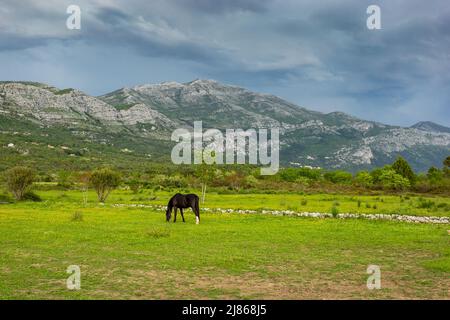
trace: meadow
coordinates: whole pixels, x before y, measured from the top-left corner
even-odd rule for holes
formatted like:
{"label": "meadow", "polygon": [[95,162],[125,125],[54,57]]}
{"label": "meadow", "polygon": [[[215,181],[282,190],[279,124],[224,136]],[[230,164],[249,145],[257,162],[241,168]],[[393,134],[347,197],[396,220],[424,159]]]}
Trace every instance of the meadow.
{"label": "meadow", "polygon": [[[304,299],[449,299],[450,277],[450,225],[416,224],[402,222],[303,218],[260,214],[233,214],[201,213],[201,225],[195,225],[194,215],[189,211],[185,214],[187,222],[166,223],[163,212],[148,208],[126,206],[117,208],[116,204],[138,204],[161,205],[166,203],[172,191],[145,190],[135,194],[128,190],[115,190],[104,205],[98,204],[94,192],[89,192],[86,204],[81,191],[43,190],[36,192],[43,198],[43,202],[24,202],[0,205],[0,299]],[[450,216],[447,197],[422,198],[417,196],[348,196],[325,194],[226,194],[210,193],[203,207],[245,209],[292,209],[311,212],[330,212],[331,206],[338,206],[341,212],[377,213],[382,212],[437,216]],[[68,265],[79,265],[81,270],[81,290],[68,290],[66,285]],[[381,267],[381,290],[368,290],[366,285],[368,264]]]}

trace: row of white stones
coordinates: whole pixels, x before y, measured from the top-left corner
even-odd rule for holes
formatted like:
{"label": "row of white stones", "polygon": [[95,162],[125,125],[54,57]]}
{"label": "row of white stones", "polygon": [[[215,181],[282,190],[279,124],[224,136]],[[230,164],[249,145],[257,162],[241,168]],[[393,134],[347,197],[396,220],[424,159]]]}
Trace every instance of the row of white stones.
{"label": "row of white stones", "polygon": [[[358,219],[381,220],[392,220],[413,223],[447,224],[450,224],[450,218],[446,217],[424,216],[417,216],[393,214],[374,214],[338,213],[335,218],[342,219]],[[334,216],[330,213],[308,212],[297,212],[289,210],[266,210],[258,211],[254,210],[236,209],[208,208],[201,208],[202,211],[217,213],[253,214],[258,214],[258,213],[274,215],[291,216],[317,218],[331,218]],[[158,205],[130,204],[113,204],[112,207],[125,207],[146,208],[150,208],[162,211],[166,210],[166,206]]]}

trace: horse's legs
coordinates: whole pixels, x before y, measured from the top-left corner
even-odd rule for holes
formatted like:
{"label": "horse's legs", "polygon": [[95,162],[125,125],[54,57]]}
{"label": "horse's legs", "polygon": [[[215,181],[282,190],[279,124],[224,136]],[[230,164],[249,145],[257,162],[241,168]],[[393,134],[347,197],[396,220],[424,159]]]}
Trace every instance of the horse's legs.
{"label": "horse's legs", "polygon": [[199,206],[198,203],[195,203],[192,207],[192,209],[196,217],[196,224],[199,224],[200,220],[199,210]]}
{"label": "horse's legs", "polygon": [[185,222],[183,211],[182,207],[181,209],[180,207],[180,211],[183,222]]}
{"label": "horse's legs", "polygon": [[175,206],[174,213],[174,222],[173,220],[174,224],[176,222],[177,212],[178,208],[176,207]]}

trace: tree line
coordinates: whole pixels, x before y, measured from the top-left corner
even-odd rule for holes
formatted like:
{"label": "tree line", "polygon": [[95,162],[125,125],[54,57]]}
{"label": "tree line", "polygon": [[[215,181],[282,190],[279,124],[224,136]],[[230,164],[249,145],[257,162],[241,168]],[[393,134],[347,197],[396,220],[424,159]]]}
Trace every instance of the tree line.
{"label": "tree line", "polygon": [[450,189],[450,155],[443,162],[442,168],[432,167],[424,174],[415,173],[408,162],[402,157],[398,157],[392,164],[369,171],[360,171],[355,174],[341,170],[331,171],[304,167],[296,168],[291,167],[281,169],[277,175],[271,176],[260,176],[258,167],[246,165],[208,165],[178,166],[175,171],[173,167],[165,166],[155,166],[143,172],[120,171],[109,167],[84,172],[60,171],[54,174],[50,178],[37,175],[32,169],[19,166],[11,168],[3,172],[2,177],[3,183],[16,200],[39,200],[39,196],[31,191],[33,183],[37,181],[48,181],[55,182],[58,188],[68,189],[81,186],[85,193],[90,187],[96,191],[99,202],[105,202],[111,192],[119,186],[125,187],[136,193],[143,189],[156,188],[180,189],[187,188],[197,188],[202,190],[203,201],[207,190],[211,188],[225,192],[256,192],[274,190],[296,191],[300,190],[321,191],[361,191],[382,190],[386,192],[395,192],[412,191],[424,193],[429,192],[435,192],[448,193]]}

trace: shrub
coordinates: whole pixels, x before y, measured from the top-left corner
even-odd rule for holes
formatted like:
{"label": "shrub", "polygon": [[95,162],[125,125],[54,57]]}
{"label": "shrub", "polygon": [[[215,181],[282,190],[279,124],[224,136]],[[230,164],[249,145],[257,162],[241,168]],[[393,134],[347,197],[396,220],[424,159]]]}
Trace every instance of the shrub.
{"label": "shrub", "polygon": [[279,175],[281,179],[281,180],[289,182],[304,181],[304,179],[298,179],[301,178],[306,178],[309,180],[319,180],[321,176],[321,170],[319,169],[305,168],[285,168],[280,171]]}
{"label": "shrub", "polygon": [[367,188],[369,188],[373,186],[373,178],[371,174],[369,172],[365,171],[360,171],[362,172],[358,172],[354,180],[356,185],[359,186]]}
{"label": "shrub", "polygon": [[94,188],[97,194],[99,201],[103,203],[105,202],[111,191],[118,187],[120,183],[120,175],[116,172],[108,168],[103,168],[93,172],[90,178],[90,182]]}
{"label": "shrub", "polygon": [[0,194],[0,203],[12,203],[13,201],[13,199],[7,194]]}
{"label": "shrub", "polygon": [[361,200],[358,199],[357,204],[358,208],[362,207],[361,206]]}
{"label": "shrub", "polygon": [[338,171],[340,170],[336,171],[330,172],[325,173],[324,178],[329,181],[333,183],[343,184],[347,184],[351,182],[353,177],[351,173],[343,171]]}
{"label": "shrub", "polygon": [[69,188],[73,185],[73,184],[71,180],[71,173],[67,171],[61,170],[63,171],[58,172],[57,181],[57,186],[68,189]]}
{"label": "shrub", "polygon": [[308,187],[310,184],[311,179],[310,181],[310,179],[306,177],[301,176],[299,177],[295,180],[295,183],[299,185],[300,186],[304,187]]}
{"label": "shrub", "polygon": [[433,184],[435,184],[438,182],[442,181],[444,175],[443,171],[442,171],[435,167],[430,167],[427,173],[427,177],[429,181]]}
{"label": "shrub", "polygon": [[450,156],[449,156],[443,161],[443,165],[448,168],[450,168]]}
{"label": "shrub", "polygon": [[411,185],[410,181],[406,178],[401,175],[396,173],[393,169],[384,169],[379,177],[379,181],[384,189],[393,190],[403,190],[409,188]]}
{"label": "shrub", "polygon": [[422,199],[424,198],[419,198],[419,202],[417,208],[428,209],[430,209],[434,207],[435,205],[434,201],[430,200]]}
{"label": "shrub", "polygon": [[9,191],[13,194],[16,200],[23,200],[24,195],[33,183],[35,175],[31,169],[24,167],[13,167],[5,172],[6,182],[7,187]]}
{"label": "shrub", "polygon": [[245,178],[245,183],[247,186],[248,187],[255,187],[257,186],[259,182],[257,178],[252,175],[250,175]]}
{"label": "shrub", "polygon": [[307,204],[307,199],[302,199],[300,203],[302,206],[306,206]]}
{"label": "shrub", "polygon": [[157,228],[154,228],[147,230],[147,236],[157,239],[167,237],[171,236],[170,235],[170,231],[167,229]]}
{"label": "shrub", "polygon": [[331,208],[331,213],[334,218],[336,218],[338,216],[339,212],[339,211],[338,207],[334,206]]}
{"label": "shrub", "polygon": [[136,179],[133,179],[129,181],[128,180],[127,184],[132,192],[135,194],[139,193],[139,190],[140,192],[143,185],[140,181]]}
{"label": "shrub", "polygon": [[83,216],[82,212],[78,211],[77,211],[73,213],[71,217],[71,221],[83,221]]}
{"label": "shrub", "polygon": [[439,203],[436,207],[440,209],[447,210],[449,210],[450,212],[450,204],[444,203]]}
{"label": "shrub", "polygon": [[37,202],[42,202],[42,198],[34,192],[28,191],[23,195],[22,200]]}

